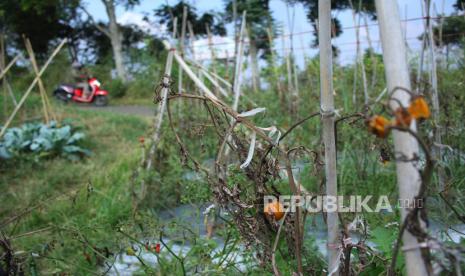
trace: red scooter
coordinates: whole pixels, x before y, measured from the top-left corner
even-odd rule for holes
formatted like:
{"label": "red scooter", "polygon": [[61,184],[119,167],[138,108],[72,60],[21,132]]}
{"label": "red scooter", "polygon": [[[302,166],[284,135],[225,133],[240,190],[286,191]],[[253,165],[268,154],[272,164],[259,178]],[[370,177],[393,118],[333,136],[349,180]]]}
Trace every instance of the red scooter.
{"label": "red scooter", "polygon": [[54,91],[54,95],[56,98],[65,102],[72,101],[84,103],[93,103],[97,106],[104,106],[108,104],[108,91],[100,89],[101,83],[95,78],[88,78],[88,84],[90,88],[91,93],[86,98],[83,94],[83,88],[67,84],[62,84]]}

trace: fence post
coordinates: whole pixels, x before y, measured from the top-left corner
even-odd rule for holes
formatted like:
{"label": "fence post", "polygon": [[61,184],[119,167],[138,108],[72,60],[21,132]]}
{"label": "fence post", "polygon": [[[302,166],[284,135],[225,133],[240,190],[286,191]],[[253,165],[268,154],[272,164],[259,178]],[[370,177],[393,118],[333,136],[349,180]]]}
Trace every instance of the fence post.
{"label": "fence post", "polygon": [[[321,111],[323,127],[323,137],[325,153],[326,196],[337,197],[336,149],[335,144],[335,124],[334,101],[332,81],[332,56],[331,33],[331,1],[323,0],[319,0],[318,4],[319,14],[318,25],[319,23],[318,33],[320,56],[320,91],[321,103],[320,107]],[[338,214],[337,210],[333,212],[327,212],[327,217],[328,239],[327,243],[328,255],[328,275],[339,275],[339,261],[340,255],[338,247],[339,226],[338,219]]]}
{"label": "fence post", "polygon": [[[406,48],[402,33],[400,18],[396,1],[375,0],[376,7],[380,30],[388,91],[393,92],[392,96],[396,101],[390,101],[390,106],[394,111],[401,104],[404,106],[408,106],[410,98],[410,94],[402,90],[393,91],[399,86],[410,91],[411,87],[407,61]],[[419,171],[415,168],[412,162],[396,162],[397,180],[400,200],[413,200],[418,193],[420,188],[421,182]],[[407,275],[428,275],[425,262],[422,257],[419,244],[416,238],[410,232],[405,231],[402,238],[404,246],[408,247],[413,249],[404,252],[406,261]],[[407,158],[411,158],[418,155],[419,149],[418,142],[410,134],[403,132],[393,131],[395,151]],[[401,215],[402,221],[408,215],[409,209],[401,208]],[[412,130],[416,131],[416,125],[412,123]]]}

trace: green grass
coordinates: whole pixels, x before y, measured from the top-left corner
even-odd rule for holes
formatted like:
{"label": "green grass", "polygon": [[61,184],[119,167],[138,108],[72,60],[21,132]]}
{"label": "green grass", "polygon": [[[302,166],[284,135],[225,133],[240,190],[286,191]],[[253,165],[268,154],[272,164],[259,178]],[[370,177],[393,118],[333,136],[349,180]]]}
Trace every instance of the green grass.
{"label": "green grass", "polygon": [[[87,137],[86,145],[92,152],[91,156],[79,162],[72,162],[59,158],[41,161],[37,163],[19,161],[2,163],[0,177],[1,200],[0,215],[1,221],[18,214],[27,207],[40,206],[1,230],[11,237],[46,228],[46,231],[13,239],[12,245],[15,251],[24,252],[18,256],[29,265],[34,260],[37,271],[44,275],[62,272],[71,272],[75,275],[96,272],[96,267],[103,259],[95,251],[102,250],[106,247],[113,251],[117,251],[119,241],[116,229],[118,225],[124,223],[132,218],[131,195],[129,181],[133,170],[140,160],[141,153],[138,137],[145,136],[149,128],[149,120],[139,117],[92,111],[84,111],[69,107],[62,107],[60,113],[76,126],[80,127]],[[40,257],[32,257],[31,253],[39,254]],[[90,260],[85,259],[86,254],[91,256]]]}

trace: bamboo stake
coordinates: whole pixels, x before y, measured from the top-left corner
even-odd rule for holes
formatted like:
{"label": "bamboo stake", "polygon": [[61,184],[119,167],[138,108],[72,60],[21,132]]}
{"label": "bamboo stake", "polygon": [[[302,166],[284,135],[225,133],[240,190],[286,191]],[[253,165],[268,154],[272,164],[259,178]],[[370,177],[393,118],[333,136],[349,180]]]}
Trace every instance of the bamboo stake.
{"label": "bamboo stake", "polygon": [[[2,33],[0,36],[0,54],[1,58],[0,63],[0,72],[4,72],[5,60],[6,56],[6,52],[4,39],[4,35]],[[4,100],[8,97],[6,95],[8,91],[8,93],[13,102],[14,106],[17,106],[17,101],[15,97],[11,87],[5,75],[3,81],[3,86],[5,94]],[[7,104],[6,99],[4,102],[5,113],[6,115],[6,102]],[[17,54],[17,58],[21,57]],[[15,63],[10,63],[13,64]],[[1,77],[0,80],[2,79]]]}
{"label": "bamboo stake", "polygon": [[218,75],[208,71],[207,69],[197,62],[198,61],[186,59],[187,62],[191,63],[191,64],[205,72],[206,72],[217,80],[221,82],[227,87],[230,89],[232,89],[232,84],[230,83],[226,80]]}
{"label": "bamboo stake", "polygon": [[172,38],[174,41],[177,37],[177,27],[178,19],[176,16],[173,20],[173,27],[172,34]]}
{"label": "bamboo stake", "polygon": [[[355,106],[357,97],[356,93],[357,91],[357,87],[358,69],[358,62],[355,62],[354,67],[353,84],[353,93],[352,98],[354,106]],[[358,50],[356,54],[357,55],[358,55]],[[356,58],[357,61],[357,56]]]}
{"label": "bamboo stake", "polygon": [[376,84],[377,76],[377,61],[378,61],[374,53],[374,49],[371,38],[368,23],[367,16],[363,16],[366,34],[367,35],[367,39],[370,51],[370,56],[372,63],[373,72],[372,73],[371,85],[371,89],[375,89],[374,88]]}
{"label": "bamboo stake", "polygon": [[[4,37],[2,32],[0,35],[0,72],[2,72],[5,64],[5,56]],[[1,83],[3,83],[4,100],[3,101],[3,113],[2,115],[6,117],[7,115],[7,100],[6,102],[7,94],[7,89],[5,80]]]}
{"label": "bamboo stake", "polygon": [[[416,86],[416,91],[417,95],[419,93],[423,70],[424,62],[424,55],[427,44],[427,27],[424,19],[423,21],[423,26],[425,31],[422,37],[422,46],[419,59],[418,70],[416,81],[417,87]],[[420,0],[422,12],[422,17],[424,17],[425,13],[422,0]]]}
{"label": "bamboo stake", "polygon": [[[232,85],[224,79],[219,76],[214,74],[198,63],[194,61],[190,60],[185,60],[193,66],[199,69],[199,76],[201,73],[201,76],[205,76],[211,81],[213,85],[217,86],[220,91],[224,96],[229,97],[228,91],[223,88],[220,84],[219,82],[223,83],[228,89],[232,89]],[[246,95],[241,95],[241,96],[254,106],[257,107],[258,105]]]}
{"label": "bamboo stake", "polygon": [[[169,87],[171,73],[174,53],[175,49],[171,49],[168,54],[167,61],[165,66],[165,70],[162,82],[163,82],[163,87],[161,93],[162,99],[157,111],[157,115],[155,119],[154,130],[152,138],[152,144],[150,148],[149,154],[147,159],[146,170],[151,170],[153,162],[153,158],[159,142],[160,137],[160,133],[163,120],[163,116],[165,112],[169,89],[166,87]],[[146,187],[140,187],[143,192]],[[144,182],[142,182],[142,186],[143,186]]]}
{"label": "bamboo stake", "polygon": [[235,71],[233,86],[234,99],[232,107],[234,111],[237,111],[239,103],[240,94],[241,94],[242,71],[242,61],[244,49],[244,37],[246,22],[246,11],[244,10],[242,18],[241,29],[240,28],[239,41],[238,50],[236,58]]}
{"label": "bamboo stake", "polygon": [[[194,45],[193,41],[194,43],[195,36],[192,24],[188,20],[188,28],[190,36],[190,45],[192,53],[192,60],[195,62],[197,62],[195,49]],[[201,78],[202,78],[202,75],[201,77],[200,72],[198,72],[198,77]]]}
{"label": "bamboo stake", "polygon": [[195,48],[193,44],[195,37],[192,24],[189,21],[187,24],[189,32],[189,44],[191,49],[192,57],[195,62],[196,59],[195,52]]}
{"label": "bamboo stake", "polygon": [[[361,70],[362,78],[362,82],[364,94],[364,101],[365,105],[367,105],[369,101],[367,82],[367,81],[363,56],[360,45],[360,21],[361,17],[359,14],[358,21],[357,20],[357,16],[352,0],[349,0],[349,2],[351,9],[353,21],[355,26],[356,40],[356,62],[358,65],[355,70],[359,71],[358,70],[358,66],[360,66]],[[359,11],[361,7],[361,1],[359,1]],[[355,98],[355,92],[356,88],[354,84],[354,96]],[[355,76],[354,77],[356,78],[358,72],[354,72]],[[356,83],[357,79],[353,81]]]}
{"label": "bamboo stake", "polygon": [[[163,87],[160,92],[162,98],[161,103],[158,107],[156,115],[154,122],[154,129],[152,137],[152,142],[147,156],[146,171],[152,170],[153,165],[153,161],[158,144],[159,144],[161,128],[163,121],[163,116],[165,112],[168,98],[170,79],[172,68],[174,52],[177,50],[174,48],[168,48],[168,53],[163,80],[162,78]],[[145,180],[142,180],[140,187],[140,199],[146,198],[145,197],[146,190],[145,185]],[[177,17],[174,18],[173,27],[172,38],[174,42],[176,37],[177,23]],[[179,69],[182,70],[182,68]]]}
{"label": "bamboo stake", "polygon": [[[213,73],[216,75],[217,74],[216,65],[216,58],[215,51],[213,45],[212,35],[208,24],[205,25],[208,37],[208,42],[211,55],[211,65],[213,69]],[[218,94],[218,90],[215,85],[215,87],[214,91],[216,95]]]}
{"label": "bamboo stake", "polygon": [[446,48],[446,56],[444,52],[443,31],[445,16],[445,10],[444,12],[445,6],[445,0],[443,0],[441,6],[441,16],[439,28],[440,31],[439,36],[439,47],[441,50],[442,55],[441,56],[446,69],[449,69],[448,50],[449,45],[447,43]]}
{"label": "bamboo stake", "polygon": [[[284,34],[282,37],[282,42],[284,54],[286,61],[287,77],[288,93],[292,95],[293,95],[294,91],[293,93],[292,76],[291,63],[287,49],[285,43]],[[290,113],[293,114],[294,112],[294,101],[291,97],[291,99],[289,102]]]}
{"label": "bamboo stake", "polygon": [[289,6],[290,5],[286,4],[287,17],[288,21],[288,25],[290,29],[289,32],[290,49],[289,56],[289,60],[291,68],[291,74],[293,83],[292,98],[292,115],[296,117],[298,110],[298,104],[299,92],[298,79],[297,72],[298,74],[296,63],[295,61],[294,42],[293,38],[295,18],[295,9],[293,6],[292,13],[292,17],[290,16],[289,11]]}
{"label": "bamboo stake", "polygon": [[235,47],[234,51],[234,55],[237,59],[238,49],[238,42],[239,44],[238,38],[239,32],[238,34],[237,17],[237,0],[233,0],[232,5],[233,3],[233,17],[234,31]]}
{"label": "bamboo stake", "polygon": [[275,58],[273,46],[273,35],[271,27],[269,27],[268,29],[267,27],[268,38],[270,46],[270,55],[271,55],[270,59],[271,66],[273,70],[273,74],[276,82],[277,84],[278,96],[280,100],[282,108],[283,107],[285,106],[285,101],[283,89],[281,84],[277,67],[275,60]]}
{"label": "bamboo stake", "polygon": [[0,139],[4,134],[6,130],[14,118],[16,114],[21,107],[24,103],[26,99],[37,83],[39,79],[56,56],[67,41],[67,39],[63,39],[61,43],[57,47],[47,61],[40,71],[38,75],[36,76],[31,84],[10,116],[4,125],[0,133]]}
{"label": "bamboo stake", "polygon": [[217,90],[224,96],[226,97],[230,96],[227,93],[219,84],[209,73],[210,72],[205,71],[201,69],[200,69],[199,73],[200,73],[206,77],[211,83],[215,88]]}
{"label": "bamboo stake", "polygon": [[[43,83],[40,77],[39,77],[38,81],[39,91],[41,97],[44,115],[44,118],[47,125],[48,125],[50,120],[49,117],[46,101],[45,99],[46,95],[46,91]],[[34,72],[37,78],[39,71],[36,61],[32,46],[29,39],[25,38],[24,37],[25,42],[25,46],[27,51],[30,58],[30,61],[32,65]]]}
{"label": "bamboo stake", "polygon": [[[179,55],[179,54],[174,51],[173,52],[173,56],[174,58],[187,74],[198,88],[207,96],[213,101],[217,101],[218,100],[211,90],[206,87],[204,83],[200,80]],[[172,49],[169,42],[165,40],[162,42],[167,50],[172,50]]]}
{"label": "bamboo stake", "polygon": [[[308,66],[309,60],[307,55],[305,51],[303,51],[304,65],[304,71],[308,71]],[[305,77],[304,76],[303,82],[303,86],[309,85],[309,90],[312,90],[311,84],[309,80],[310,80],[309,78]],[[303,38],[303,36],[300,36],[300,40],[299,38],[301,49],[305,49],[305,44]]]}
{"label": "bamboo stake", "polygon": [[[187,15],[187,6],[184,6],[183,9],[183,13],[181,30],[181,34],[179,46],[181,56],[184,57],[184,49],[186,29]],[[178,84],[178,91],[179,93],[183,93],[183,72],[182,68],[179,69]]]}
{"label": "bamboo stake", "polygon": [[[434,138],[435,144],[440,145],[442,144],[441,130],[440,123],[440,109],[438,92],[437,71],[436,63],[435,46],[434,42],[433,35],[432,23],[430,18],[431,0],[426,0],[426,12],[428,20],[427,21],[428,28],[427,32],[430,34],[428,35],[429,41],[429,52],[431,68],[431,81],[433,114],[434,132]],[[444,191],[445,187],[444,171],[442,167],[438,165],[438,185],[439,191]],[[442,147],[433,147],[433,155],[436,160],[442,160]]]}
{"label": "bamboo stake", "polygon": [[298,108],[298,102],[300,91],[299,93],[298,75],[298,69],[297,64],[295,61],[295,56],[293,55],[291,56],[294,58],[293,67],[293,72],[294,88],[295,86],[293,97],[295,109],[295,110],[297,114]]}
{"label": "bamboo stake", "polygon": [[225,78],[229,80],[230,76],[229,63],[230,58],[229,57],[229,53],[227,49],[226,50],[226,59],[224,60],[225,74]]}
{"label": "bamboo stake", "polygon": [[259,90],[259,86],[257,78],[259,77],[258,74],[258,69],[256,57],[257,57],[256,49],[255,45],[252,45],[255,43],[252,39],[251,33],[252,31],[250,27],[246,30],[246,36],[248,37],[249,43],[249,55],[251,68],[252,78],[252,83],[253,91],[256,92]]}
{"label": "bamboo stake", "polygon": [[[357,88],[358,72],[358,68],[359,64],[358,61],[359,49],[359,45],[360,43],[357,39],[356,44],[356,55],[354,67],[353,84],[353,94],[352,98],[354,106],[355,106],[356,102],[357,94],[356,96]],[[350,5],[352,10],[352,15],[353,13],[353,5],[351,0],[349,0]],[[353,20],[355,24],[355,19],[353,19]]]}
{"label": "bamboo stake", "polygon": [[403,28],[404,40],[406,44],[407,49],[408,49],[407,36],[407,27],[408,11],[408,6],[409,5],[405,4],[404,9],[404,15]]}
{"label": "bamboo stake", "polygon": [[[369,99],[367,80],[367,79],[364,60],[362,50],[358,42],[358,51],[361,51],[358,55],[359,59],[359,62],[361,66],[362,74],[362,81],[364,92],[365,101],[365,105],[368,105],[370,98]],[[361,15],[358,15],[358,20],[356,26],[356,35],[358,36],[357,40],[360,41],[359,37],[360,35],[360,27]],[[359,10],[361,10],[362,2],[363,1],[359,0]],[[355,22],[355,16],[354,18],[354,24]]]}
{"label": "bamboo stake", "polygon": [[[385,66],[388,91],[393,91],[392,97],[397,101],[391,101],[390,105],[392,110],[396,110],[401,103],[404,106],[408,106],[411,95],[403,90],[395,89],[399,87],[410,90],[410,78],[407,61],[406,48],[403,38],[399,13],[397,3],[393,1],[375,0],[383,51],[383,58]],[[411,162],[406,162],[398,161],[396,163],[397,179],[400,199],[412,202],[420,189],[421,181],[419,172]],[[418,240],[408,231],[404,231],[403,238],[403,245],[412,249],[405,252],[407,275],[428,275],[425,262],[422,257]],[[417,140],[409,134],[404,132],[393,131],[395,151],[409,159],[419,155],[419,148]],[[409,212],[408,208],[401,208],[401,216],[403,221]],[[416,131],[416,126],[412,123],[412,131]]]}
{"label": "bamboo stake", "polygon": [[[332,56],[331,33],[331,2],[326,0],[319,0],[318,5],[319,26],[318,33],[320,56],[320,67],[321,111],[323,127],[323,136],[325,152],[326,196],[337,196],[337,182],[336,159],[335,136],[335,123],[334,102],[332,82]],[[328,272],[331,275],[339,275],[339,263],[338,242],[339,231],[338,212],[327,212],[328,242],[327,241],[328,258]]]}
{"label": "bamboo stake", "polygon": [[10,62],[0,73],[0,80],[1,80],[13,65],[17,62],[20,57],[20,54],[18,54],[18,55],[14,57],[12,61],[10,61]]}
{"label": "bamboo stake", "polygon": [[[42,90],[44,97],[46,110],[50,115],[52,119],[52,120],[57,121],[57,117],[52,108],[47,94],[41,79],[39,77],[39,86],[40,90]],[[27,39],[27,42],[30,53],[31,61],[33,65],[36,75],[36,77],[39,71],[37,63],[33,49],[29,39]]]}

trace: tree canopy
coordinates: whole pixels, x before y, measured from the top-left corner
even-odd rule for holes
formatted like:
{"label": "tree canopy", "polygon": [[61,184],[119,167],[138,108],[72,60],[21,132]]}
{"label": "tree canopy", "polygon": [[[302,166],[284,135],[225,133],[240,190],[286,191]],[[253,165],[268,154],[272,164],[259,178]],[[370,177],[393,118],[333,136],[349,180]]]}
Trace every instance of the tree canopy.
{"label": "tree canopy", "polygon": [[[371,17],[372,20],[376,19],[376,13],[374,0],[335,0],[331,0],[331,10],[341,11],[351,9],[353,4],[353,9],[358,13],[363,13]],[[318,19],[318,0],[286,0],[287,2],[292,4],[299,3],[303,4],[307,11],[307,18],[312,24],[314,28],[315,38],[313,45],[315,48],[318,44],[317,33],[317,28],[316,23]],[[336,37],[340,36],[343,32],[342,28],[342,24],[338,18],[333,17],[332,21],[333,23],[333,31],[332,36]]]}
{"label": "tree canopy", "polygon": [[[184,7],[188,8],[187,9],[187,22],[190,22],[192,24],[193,30],[196,35],[206,35],[207,33],[206,25],[208,25],[210,29],[213,34],[222,35],[226,35],[226,30],[224,24],[223,24],[219,14],[214,12],[206,12],[201,15],[197,12],[196,8],[183,1],[181,1],[176,4],[172,6],[165,4],[159,8],[154,11],[154,13],[158,18],[158,23],[167,25],[169,32],[173,29],[174,22],[174,18],[178,17],[177,32],[179,34],[181,33],[182,25],[181,23],[183,14]],[[189,33],[187,31],[185,36],[189,37]]]}
{"label": "tree canopy", "polygon": [[267,38],[267,31],[270,27],[274,35],[276,32],[275,27],[275,23],[273,19],[269,4],[269,0],[237,0],[237,22],[233,22],[233,0],[227,0],[225,10],[226,10],[225,19],[228,22],[232,22],[239,25],[241,20],[243,11],[247,10],[246,19],[247,25],[251,41],[258,50],[262,50],[261,57],[265,57],[269,54],[270,50],[269,40]]}
{"label": "tree canopy", "polygon": [[76,17],[79,0],[50,0],[46,1],[40,0],[2,0],[0,3],[0,27],[2,32],[8,35],[8,43],[22,49],[23,41],[22,34],[29,38],[38,57],[42,57],[49,49],[50,42],[57,39],[67,37],[73,28],[73,21]]}
{"label": "tree canopy", "polygon": [[465,0],[456,0],[456,4],[455,2],[454,6],[457,10],[461,10],[463,11],[465,7]]}

